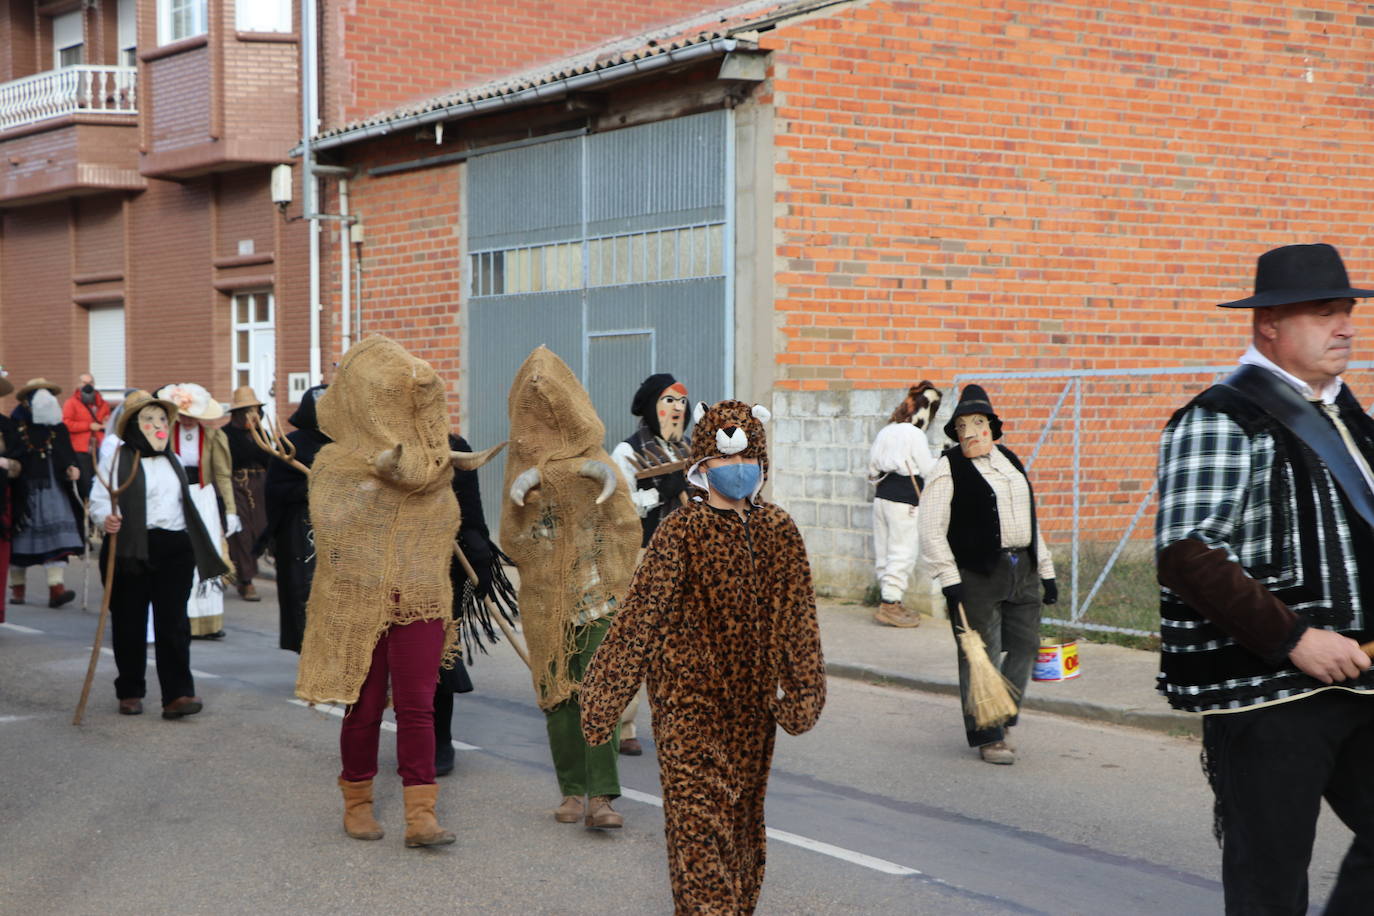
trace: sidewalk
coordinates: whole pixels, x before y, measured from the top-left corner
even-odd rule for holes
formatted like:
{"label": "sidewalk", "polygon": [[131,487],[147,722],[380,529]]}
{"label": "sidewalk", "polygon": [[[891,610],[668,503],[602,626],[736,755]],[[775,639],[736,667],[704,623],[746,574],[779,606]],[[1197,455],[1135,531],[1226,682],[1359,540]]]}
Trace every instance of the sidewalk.
{"label": "sidewalk", "polygon": [[[817,605],[828,672],[832,677],[845,677],[874,683],[958,695],[955,641],[948,621],[924,617],[920,628],[908,629],[879,625],[872,620],[874,608],[823,601]],[[1029,683],[1023,705],[1028,709],[1179,734],[1200,735],[1201,717],[1171,710],[1154,688],[1158,654],[1107,644],[1078,642],[1081,676],[1066,681]]]}

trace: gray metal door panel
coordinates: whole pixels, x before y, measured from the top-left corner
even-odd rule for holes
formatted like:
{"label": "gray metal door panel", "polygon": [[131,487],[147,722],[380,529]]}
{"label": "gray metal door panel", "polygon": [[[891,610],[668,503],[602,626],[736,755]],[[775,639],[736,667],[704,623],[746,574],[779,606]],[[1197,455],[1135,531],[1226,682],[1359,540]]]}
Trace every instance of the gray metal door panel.
{"label": "gray metal door panel", "polygon": [[[582,378],[582,309],[580,292],[518,296],[486,297],[472,300],[469,319],[471,379],[468,410],[470,428],[464,434],[473,447],[480,450],[506,440],[509,435],[508,401],[510,386],[521,364],[535,347],[543,343],[557,354]],[[478,472],[484,512],[493,531],[498,524],[506,454],[504,450]]]}
{"label": "gray metal door panel", "polygon": [[518,247],[581,238],[582,204],[581,182],[583,146],[580,139],[568,139],[472,158],[468,165],[468,241],[471,250]]}
{"label": "gray metal door panel", "polygon": [[[632,434],[638,421],[629,414],[629,405],[634,393],[645,378],[654,372],[653,330],[644,330],[639,332],[617,333],[591,337],[588,344],[586,387],[606,427],[608,448]],[[619,411],[599,405],[623,405]]]}

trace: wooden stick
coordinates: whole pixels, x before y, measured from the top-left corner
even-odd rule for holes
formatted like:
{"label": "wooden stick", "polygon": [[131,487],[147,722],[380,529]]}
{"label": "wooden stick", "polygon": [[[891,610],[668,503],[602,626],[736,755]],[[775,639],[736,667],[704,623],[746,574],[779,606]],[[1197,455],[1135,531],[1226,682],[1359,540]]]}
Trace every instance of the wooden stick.
{"label": "wooden stick", "polygon": [[266,431],[262,429],[260,418],[247,423],[251,438],[257,446],[302,473],[309,476],[309,469],[295,458],[296,450],[293,444],[280,431],[274,422],[269,419],[270,429]]}
{"label": "wooden stick", "polygon": [[89,501],[80,499],[79,489],[75,480],[71,484],[74,494],[82,504],[83,510],[82,532],[83,538],[83,572],[82,611],[88,610],[89,577],[90,541],[91,535],[89,517]]}
{"label": "wooden stick", "polygon": [[[514,632],[489,596],[482,596],[489,613],[496,621],[513,649],[529,669],[530,663],[526,650],[517,640]],[[476,589],[480,585],[479,580],[473,568],[463,552],[457,540],[453,541],[453,551],[472,586]]]}
{"label": "wooden stick", "polygon": [[[115,573],[115,563],[118,532],[109,534],[108,552],[103,597],[89,664],[72,724],[77,727],[81,724],[98,664],[106,623],[108,619]],[[109,483],[96,467],[95,474],[111,495],[112,517],[119,518],[118,498],[133,482],[141,467],[141,457],[136,455],[129,476],[119,488],[111,489]],[[116,449],[111,471],[117,468],[118,454]]]}

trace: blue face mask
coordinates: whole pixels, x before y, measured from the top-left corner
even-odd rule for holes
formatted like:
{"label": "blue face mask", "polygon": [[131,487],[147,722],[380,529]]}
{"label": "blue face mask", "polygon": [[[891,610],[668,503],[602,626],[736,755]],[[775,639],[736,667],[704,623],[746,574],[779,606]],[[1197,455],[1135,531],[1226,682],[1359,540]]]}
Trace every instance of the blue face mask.
{"label": "blue face mask", "polygon": [[710,487],[728,499],[736,500],[748,498],[753,494],[760,480],[761,470],[757,464],[741,463],[718,466],[707,470],[707,476]]}

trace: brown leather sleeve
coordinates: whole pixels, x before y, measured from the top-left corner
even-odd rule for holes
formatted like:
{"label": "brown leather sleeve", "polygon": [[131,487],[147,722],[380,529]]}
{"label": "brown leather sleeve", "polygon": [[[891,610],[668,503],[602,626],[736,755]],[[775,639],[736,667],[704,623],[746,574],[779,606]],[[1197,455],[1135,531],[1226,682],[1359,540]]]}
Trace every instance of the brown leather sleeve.
{"label": "brown leather sleeve", "polygon": [[1194,538],[1184,538],[1159,551],[1157,575],[1159,583],[1174,592],[1186,603],[1245,647],[1273,664],[1282,664],[1307,627],[1307,623],[1249,575],[1220,548],[1212,548]]}

